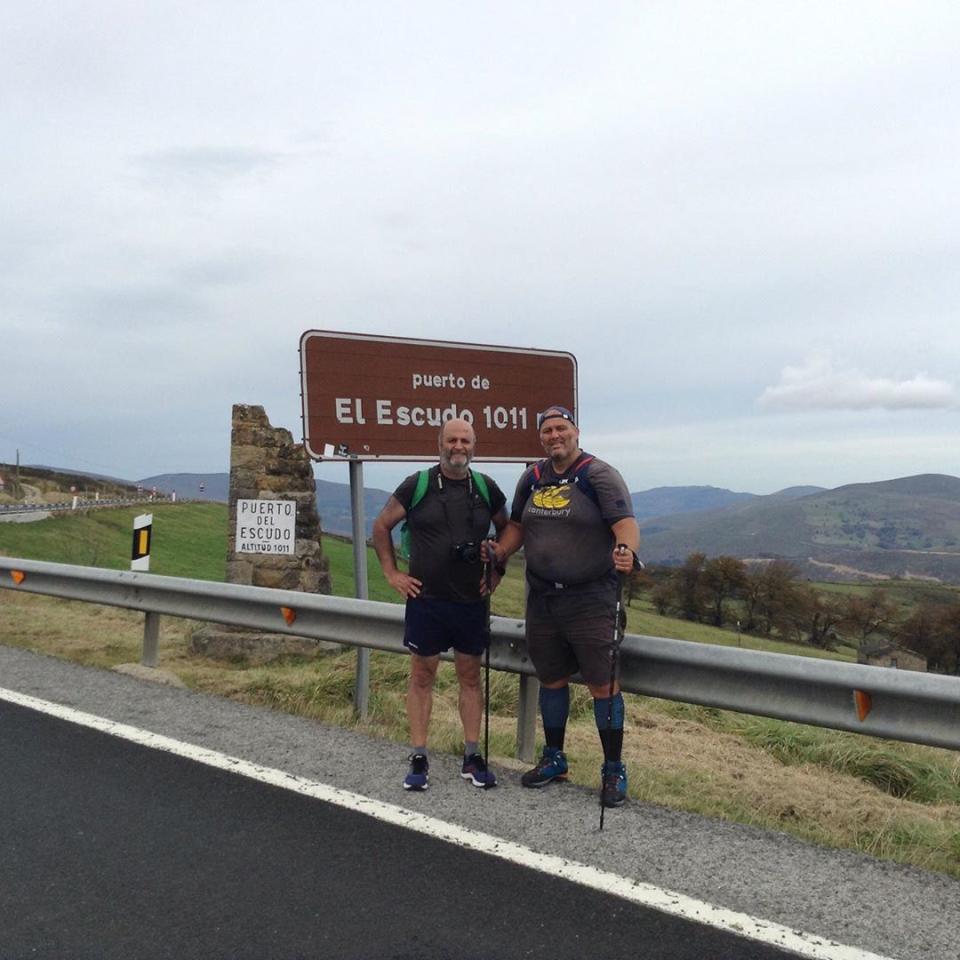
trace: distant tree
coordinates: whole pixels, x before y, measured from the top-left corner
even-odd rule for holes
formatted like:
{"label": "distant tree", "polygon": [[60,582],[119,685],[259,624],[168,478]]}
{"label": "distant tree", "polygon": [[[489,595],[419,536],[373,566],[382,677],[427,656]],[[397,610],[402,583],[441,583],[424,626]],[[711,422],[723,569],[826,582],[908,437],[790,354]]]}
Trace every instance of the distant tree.
{"label": "distant tree", "polygon": [[926,655],[934,641],[940,615],[940,610],[928,604],[922,604],[906,619],[893,630],[893,640],[904,647]]}
{"label": "distant tree", "polygon": [[651,601],[656,611],[659,615],[664,616],[673,610],[673,606],[676,594],[674,585],[671,580],[667,580],[656,583],[651,592]]}
{"label": "distant tree", "polygon": [[928,655],[928,664],[931,669],[941,672],[960,675],[960,605],[952,605],[942,610],[937,619],[930,651],[919,651]]}
{"label": "distant tree", "polygon": [[706,562],[706,555],[698,552],[689,555],[682,566],[677,570],[672,579],[675,585],[675,603],[682,617],[688,620],[699,622],[703,620],[706,603],[704,573]]}
{"label": "distant tree", "polygon": [[875,589],[866,597],[851,595],[847,596],[844,602],[845,609],[842,624],[848,634],[859,643],[862,643],[872,635],[888,627],[894,622],[898,608],[882,589]]}
{"label": "distant tree", "polygon": [[704,571],[707,557],[702,553],[689,554],[682,566],[672,569],[665,580],[660,577],[662,569],[653,571],[654,586],[651,591],[651,600],[658,613],[662,615],[670,614],[690,620],[702,621],[708,600],[704,585]]}
{"label": "distant tree", "polygon": [[722,555],[705,561],[701,577],[702,593],[711,612],[711,622],[718,627],[722,626],[725,620],[725,603],[735,598],[747,584],[747,573],[745,564],[740,560],[731,556]]}
{"label": "distant tree", "polygon": [[765,588],[764,581],[764,568],[747,570],[746,580],[741,592],[743,607],[743,627],[748,633],[761,632],[759,623],[760,609]]}
{"label": "distant tree", "polygon": [[743,600],[745,629],[750,632],[768,636],[775,630],[782,633],[789,633],[794,628],[799,608],[804,606],[805,598],[798,580],[800,571],[787,561],[775,560],[747,572],[741,595]]}
{"label": "distant tree", "polygon": [[635,570],[627,577],[624,590],[624,597],[626,605],[630,606],[634,598],[639,596],[646,591],[651,591],[654,587],[655,582],[652,575],[645,569],[639,571]]}
{"label": "distant tree", "polygon": [[799,603],[791,615],[791,620],[798,632],[799,638],[806,632],[806,642],[821,649],[831,649],[835,644],[835,629],[843,622],[846,611],[845,598],[832,594],[822,593],[807,585],[799,588]]}

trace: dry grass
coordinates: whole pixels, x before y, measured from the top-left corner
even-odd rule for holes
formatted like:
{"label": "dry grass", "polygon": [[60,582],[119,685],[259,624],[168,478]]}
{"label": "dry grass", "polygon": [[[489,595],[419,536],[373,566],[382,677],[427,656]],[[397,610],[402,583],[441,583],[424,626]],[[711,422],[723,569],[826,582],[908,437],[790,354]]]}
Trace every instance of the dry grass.
{"label": "dry grass", "polygon": [[[960,877],[960,756],[951,752],[883,741],[645,698],[629,697],[625,758],[629,763],[631,795],[644,801],[782,831],[816,843],[860,851]],[[186,646],[191,623],[164,617],[161,630],[161,665],[196,690],[263,705],[347,727],[357,726],[351,713],[355,658],[354,652],[267,664],[215,661],[190,655]],[[140,660],[143,615],[127,611],[0,590],[0,643],[22,647],[102,668]],[[371,712],[364,730],[402,743],[406,737],[404,702],[407,665],[404,658],[376,652],[371,656]],[[567,745],[573,780],[588,786],[596,783],[600,756],[589,696],[579,687],[574,693]],[[518,683],[512,675],[492,675],[491,755],[495,763],[513,768]],[[441,664],[430,737],[434,749],[453,752],[462,746],[454,674],[450,664]]]}
{"label": "dry grass", "polygon": [[[735,734],[716,731],[699,723],[666,715],[646,702],[635,703],[630,710],[630,730],[626,738],[637,795],[642,799],[764,827],[784,830],[809,841],[854,849],[960,875],[960,808],[955,801],[925,804],[898,798],[856,776],[809,763],[787,764]],[[960,774],[960,760],[948,751],[930,751],[941,754],[941,759]]]}

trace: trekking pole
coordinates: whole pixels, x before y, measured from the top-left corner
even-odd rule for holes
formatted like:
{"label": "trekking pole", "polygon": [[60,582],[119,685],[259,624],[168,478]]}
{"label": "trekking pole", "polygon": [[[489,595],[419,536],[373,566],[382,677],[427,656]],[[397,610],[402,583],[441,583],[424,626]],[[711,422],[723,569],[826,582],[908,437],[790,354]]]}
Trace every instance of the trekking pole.
{"label": "trekking pole", "polygon": [[[622,605],[625,574],[617,572],[617,585],[614,632],[610,657],[611,665],[610,681],[608,694],[607,731],[607,736],[612,728],[613,710],[613,692],[616,680],[617,657],[622,636],[622,620],[623,612]],[[600,819],[599,830],[603,831],[605,808],[603,801],[603,792],[604,780],[603,771],[606,767],[606,758],[604,758],[604,764],[602,768],[600,790]],[[622,544],[618,544],[618,553],[629,548]]]}
{"label": "trekking pole", "polygon": [[488,543],[488,558],[486,562],[484,571],[486,591],[486,638],[485,661],[485,693],[484,716],[484,761],[487,768],[487,775],[484,781],[484,790],[489,789],[489,724],[490,702],[490,650],[492,639],[491,608],[492,576],[493,562],[490,556],[490,548]]}

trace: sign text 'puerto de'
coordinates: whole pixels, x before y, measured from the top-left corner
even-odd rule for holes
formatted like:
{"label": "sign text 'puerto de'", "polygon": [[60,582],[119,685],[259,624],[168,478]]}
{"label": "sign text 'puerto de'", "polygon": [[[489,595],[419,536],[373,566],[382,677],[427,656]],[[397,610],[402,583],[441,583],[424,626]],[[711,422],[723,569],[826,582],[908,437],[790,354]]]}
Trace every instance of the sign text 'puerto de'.
{"label": "sign text 'puerto de'", "polygon": [[570,353],[310,330],[302,335],[300,347],[305,450],[313,459],[418,460],[435,456],[438,430],[445,420],[459,417],[473,424],[477,436],[478,460],[529,461],[542,455],[536,426],[536,413],[554,403],[576,409],[577,385],[576,359]]}

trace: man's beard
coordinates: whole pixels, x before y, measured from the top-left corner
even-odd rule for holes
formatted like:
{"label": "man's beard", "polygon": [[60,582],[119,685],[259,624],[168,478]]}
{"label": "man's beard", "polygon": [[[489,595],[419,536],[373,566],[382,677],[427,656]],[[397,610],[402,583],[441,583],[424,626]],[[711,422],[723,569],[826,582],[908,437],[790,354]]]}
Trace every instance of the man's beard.
{"label": "man's beard", "polygon": [[[463,454],[447,454],[445,451],[441,456],[442,464],[452,473],[458,473],[465,476],[469,468],[470,460],[469,455]],[[462,463],[453,463],[453,457],[463,461]]]}

